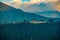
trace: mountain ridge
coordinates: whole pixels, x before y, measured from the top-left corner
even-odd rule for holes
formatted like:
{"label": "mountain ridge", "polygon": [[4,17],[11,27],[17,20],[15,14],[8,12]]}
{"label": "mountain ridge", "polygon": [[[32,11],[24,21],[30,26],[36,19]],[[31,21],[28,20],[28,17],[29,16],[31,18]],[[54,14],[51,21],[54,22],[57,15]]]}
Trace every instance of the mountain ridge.
{"label": "mountain ridge", "polygon": [[[58,11],[46,11],[42,12],[36,12],[34,13],[45,17],[52,18],[60,18],[60,12]],[[52,17],[53,16],[55,17]]]}
{"label": "mountain ridge", "polygon": [[13,23],[17,22],[15,23],[20,22],[26,20],[26,21],[30,21],[34,19],[37,20],[46,20],[47,22],[48,18],[42,16],[32,13],[28,13],[23,11],[19,9],[14,8],[5,4],[4,5],[4,6],[3,5],[2,7],[3,3],[1,4],[2,8],[5,8],[3,7],[5,6],[12,9],[7,10],[3,10],[1,11],[0,9],[0,22],[3,23],[10,23],[15,22]]}

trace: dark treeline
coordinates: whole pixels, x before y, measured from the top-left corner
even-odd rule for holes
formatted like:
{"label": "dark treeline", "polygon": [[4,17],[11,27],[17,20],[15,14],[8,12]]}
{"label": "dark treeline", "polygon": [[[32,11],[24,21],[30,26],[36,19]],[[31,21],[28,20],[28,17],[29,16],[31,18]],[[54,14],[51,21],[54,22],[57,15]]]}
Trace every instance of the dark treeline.
{"label": "dark treeline", "polygon": [[14,24],[10,23],[12,24],[6,24],[0,25],[0,40],[60,40],[60,22],[58,23],[45,23],[39,24],[27,23],[23,22],[25,23],[21,23],[17,24],[19,23]]}

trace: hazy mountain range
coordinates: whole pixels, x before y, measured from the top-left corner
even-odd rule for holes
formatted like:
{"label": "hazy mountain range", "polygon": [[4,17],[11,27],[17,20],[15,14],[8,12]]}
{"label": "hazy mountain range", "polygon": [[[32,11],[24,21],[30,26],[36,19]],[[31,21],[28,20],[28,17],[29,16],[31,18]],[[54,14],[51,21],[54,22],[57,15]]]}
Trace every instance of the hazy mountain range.
{"label": "hazy mountain range", "polygon": [[[13,23],[20,22],[21,22],[25,20],[25,21],[38,20],[46,20],[46,21],[50,19],[54,19],[55,21],[60,19],[60,16],[58,15],[60,15],[58,11],[51,11],[39,12],[31,13],[22,11],[21,9],[17,9],[13,7],[12,7],[0,2],[0,22],[3,23],[10,23],[15,22]],[[55,16],[57,15],[57,17],[55,17],[51,18],[53,17],[47,17],[55,14],[56,12],[56,15]],[[45,6],[43,5],[41,4],[41,6]],[[46,17],[47,14],[49,16]],[[38,14],[39,14],[39,15],[38,16]]]}
{"label": "hazy mountain range", "polygon": [[8,23],[15,22],[20,22],[25,20],[25,21],[38,20],[48,20],[48,18],[42,16],[32,13],[28,13],[23,11],[19,9],[17,9],[7,5],[0,2],[1,6],[0,4],[0,10],[1,8],[0,13],[0,22],[2,23],[6,23],[4,22]]}
{"label": "hazy mountain range", "polygon": [[24,4],[20,4],[20,8],[25,11],[28,12],[41,12],[46,11],[55,10],[50,3],[46,3],[42,2],[43,3],[35,4],[29,4],[31,5],[27,4],[29,5]]}
{"label": "hazy mountain range", "polygon": [[[28,4],[27,6],[26,4],[18,4],[18,7],[21,7],[19,9],[21,9],[26,12],[34,13],[39,15],[42,15],[42,16],[49,17],[49,18],[60,18],[59,16],[60,16],[60,14],[59,11],[57,10],[58,8],[55,8],[56,6],[59,5],[59,2],[47,2],[47,3],[44,3],[44,2],[38,4]],[[15,2],[14,3],[10,3],[11,5],[15,5],[16,4]],[[59,6],[58,6],[59,7]],[[44,12],[45,12],[45,13]],[[44,14],[43,14],[44,13]]]}
{"label": "hazy mountain range", "polygon": [[25,4],[20,5],[20,8],[24,11],[33,13],[43,16],[51,18],[60,18],[60,13],[57,9],[59,8],[55,8],[58,4],[58,2],[50,2],[46,3],[42,2],[43,3],[36,4],[32,4],[25,6],[27,5],[23,5]]}

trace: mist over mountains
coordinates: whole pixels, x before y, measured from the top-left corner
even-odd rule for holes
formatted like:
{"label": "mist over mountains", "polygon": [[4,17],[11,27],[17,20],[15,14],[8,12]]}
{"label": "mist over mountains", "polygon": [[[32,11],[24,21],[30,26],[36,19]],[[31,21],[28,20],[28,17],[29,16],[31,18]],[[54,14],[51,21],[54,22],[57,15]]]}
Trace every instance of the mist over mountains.
{"label": "mist over mountains", "polygon": [[52,4],[51,6],[50,3],[42,3],[44,2],[37,4],[31,4],[26,6],[25,4],[21,4],[20,7],[21,9],[27,12],[39,12],[48,11],[52,10],[52,11],[56,9],[52,8]]}
{"label": "mist over mountains", "polygon": [[37,4],[32,4],[25,6],[24,4],[19,7],[24,11],[37,14],[45,17],[54,18],[60,18],[60,12],[57,10],[56,10],[55,6],[59,4],[55,2],[54,2],[42,3],[44,2]]}

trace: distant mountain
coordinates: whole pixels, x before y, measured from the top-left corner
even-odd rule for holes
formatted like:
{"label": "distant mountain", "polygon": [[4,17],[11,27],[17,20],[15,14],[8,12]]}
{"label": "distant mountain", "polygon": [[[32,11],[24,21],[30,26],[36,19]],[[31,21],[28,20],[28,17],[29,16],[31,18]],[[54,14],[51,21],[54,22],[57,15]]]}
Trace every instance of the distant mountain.
{"label": "distant mountain", "polygon": [[42,12],[50,10],[53,10],[51,11],[55,10],[53,7],[54,4],[48,3],[41,2],[43,3],[36,4],[32,4],[25,6],[27,5],[22,4],[20,5],[20,9],[21,9],[27,12]]}
{"label": "distant mountain", "polygon": [[[47,3],[44,3],[44,2],[38,4],[31,4],[26,6],[25,5],[21,5],[21,7],[20,8],[23,9],[24,11],[26,11],[26,12],[31,12],[31,13],[34,13],[40,15],[40,16],[48,17],[48,18],[60,18],[60,13],[59,10],[55,9],[56,5],[59,5],[56,2],[47,2]],[[58,6],[58,7],[60,7]],[[25,6],[25,7],[24,6]]]}
{"label": "distant mountain", "polygon": [[60,13],[56,8],[55,10],[55,6],[58,4],[55,2],[46,2],[48,3],[41,2],[43,3],[35,4],[31,4],[26,6],[23,4],[24,5],[20,5],[20,8],[25,11],[28,12],[36,14],[42,16],[46,17],[50,19],[50,18],[56,21],[56,20],[60,20]]}
{"label": "distant mountain", "polygon": [[9,10],[13,7],[11,7],[1,2],[0,3],[0,11]]}
{"label": "distant mountain", "polygon": [[52,10],[48,11],[40,12],[36,12],[34,13],[42,16],[50,18],[60,18],[60,12],[56,11],[50,11]]}
{"label": "distant mountain", "polygon": [[37,20],[48,20],[48,18],[42,16],[32,13],[28,13],[23,11],[19,9],[17,9],[7,5],[0,2],[0,10],[1,8],[0,13],[0,22],[3,23],[10,23],[17,22],[15,23],[20,22],[21,22],[25,20],[26,21],[30,21],[34,19]]}

